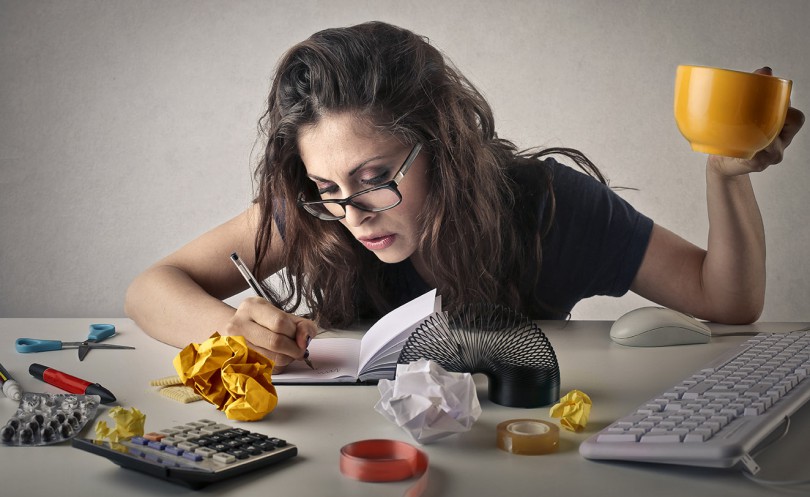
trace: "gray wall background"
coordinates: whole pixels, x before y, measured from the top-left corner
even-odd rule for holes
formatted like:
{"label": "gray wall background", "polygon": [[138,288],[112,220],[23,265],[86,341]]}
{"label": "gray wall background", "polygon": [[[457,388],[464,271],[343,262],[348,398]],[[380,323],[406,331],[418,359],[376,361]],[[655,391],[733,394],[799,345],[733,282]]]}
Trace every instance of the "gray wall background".
{"label": "gray wall background", "polygon": [[[570,146],[584,151],[606,172],[613,184],[638,188],[620,193],[653,219],[703,247],[707,236],[704,171],[705,156],[692,152],[678,131],[672,116],[673,81],[677,64],[701,64],[749,71],[765,65],[794,82],[793,105],[810,114],[810,81],[810,1],[645,1],[637,0],[507,1],[302,1],[0,1],[0,317],[122,317],[124,291],[134,276],[155,260],[244,209],[252,198],[251,169],[256,153],[256,127],[276,61],[288,47],[320,29],[378,19],[404,26],[431,38],[490,99],[500,134],[523,146]],[[810,320],[806,296],[810,283],[809,240],[810,129],[804,129],[794,142],[784,163],[754,177],[768,238],[768,295],[763,320]],[[584,302],[574,309],[574,319],[612,319],[647,302],[630,294],[620,299],[598,298]]]}

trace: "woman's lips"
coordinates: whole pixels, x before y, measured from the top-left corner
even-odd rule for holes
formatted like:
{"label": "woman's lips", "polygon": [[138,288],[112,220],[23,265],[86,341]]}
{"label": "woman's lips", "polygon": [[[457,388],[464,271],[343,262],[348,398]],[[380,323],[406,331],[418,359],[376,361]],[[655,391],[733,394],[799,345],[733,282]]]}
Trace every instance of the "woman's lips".
{"label": "woman's lips", "polygon": [[359,241],[368,249],[373,251],[376,250],[382,250],[389,247],[394,243],[396,237],[395,233],[382,236],[378,237],[368,237],[360,238]]}

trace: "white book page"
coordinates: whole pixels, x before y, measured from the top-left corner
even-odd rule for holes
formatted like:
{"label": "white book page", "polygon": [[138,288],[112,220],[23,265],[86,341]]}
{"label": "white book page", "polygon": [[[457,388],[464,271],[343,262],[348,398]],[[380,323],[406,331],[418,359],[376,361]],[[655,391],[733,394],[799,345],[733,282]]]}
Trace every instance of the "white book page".
{"label": "white book page", "polygon": [[393,340],[388,343],[375,354],[374,358],[369,360],[366,364],[366,366],[371,363],[380,363],[382,357],[386,357],[392,353],[396,353],[397,358],[411,334],[415,331],[417,325],[422,323],[425,319],[422,319],[414,325],[410,327]]}
{"label": "white book page", "polygon": [[[386,367],[394,369],[401,352],[401,348],[396,350],[389,350],[386,352],[374,356],[370,361],[366,363],[361,371],[362,374],[380,367]],[[404,346],[405,341],[400,344]]]}
{"label": "white book page", "polygon": [[395,342],[403,339],[398,335],[409,335],[413,328],[435,311],[440,310],[441,302],[436,296],[436,290],[434,289],[393,310],[384,316],[373,325],[364,336],[360,347],[359,364],[359,371],[363,371],[364,366],[382,349],[386,347],[390,342]]}
{"label": "white book page", "polygon": [[353,338],[316,338],[311,341],[308,348],[310,354],[309,358],[315,369],[310,369],[304,361],[295,361],[286,367],[283,373],[272,374],[272,382],[276,384],[293,383],[348,382],[356,381],[358,376],[358,367],[360,352],[360,340]]}

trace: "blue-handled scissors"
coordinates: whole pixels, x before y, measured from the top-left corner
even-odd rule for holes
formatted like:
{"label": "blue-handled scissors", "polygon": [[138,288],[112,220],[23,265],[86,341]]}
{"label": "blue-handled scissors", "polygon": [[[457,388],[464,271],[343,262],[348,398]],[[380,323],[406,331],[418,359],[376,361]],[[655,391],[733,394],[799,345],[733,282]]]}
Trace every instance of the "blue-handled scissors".
{"label": "blue-handled scissors", "polygon": [[26,338],[18,338],[15,343],[16,352],[27,353],[59,350],[67,348],[78,348],[79,355],[79,359],[83,360],[91,348],[116,349],[134,349],[134,347],[119,345],[99,344],[99,342],[115,335],[116,331],[114,325],[108,324],[91,324],[87,340],[80,342],[65,342],[58,340],[50,340]]}

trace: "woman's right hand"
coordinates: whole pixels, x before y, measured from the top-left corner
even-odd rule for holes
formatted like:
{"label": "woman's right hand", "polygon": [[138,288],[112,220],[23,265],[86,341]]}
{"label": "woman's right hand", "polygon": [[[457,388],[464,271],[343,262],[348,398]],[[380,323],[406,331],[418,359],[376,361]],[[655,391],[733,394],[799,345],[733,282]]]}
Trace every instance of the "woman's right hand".
{"label": "woman's right hand", "polygon": [[274,361],[273,373],[278,373],[293,361],[303,359],[307,348],[308,339],[316,337],[317,331],[317,325],[311,320],[282,311],[261,297],[250,297],[243,301],[222,331],[223,335],[232,336],[242,336],[259,352]]}

